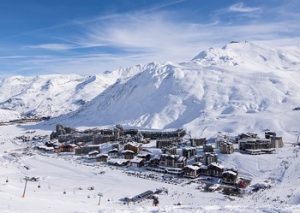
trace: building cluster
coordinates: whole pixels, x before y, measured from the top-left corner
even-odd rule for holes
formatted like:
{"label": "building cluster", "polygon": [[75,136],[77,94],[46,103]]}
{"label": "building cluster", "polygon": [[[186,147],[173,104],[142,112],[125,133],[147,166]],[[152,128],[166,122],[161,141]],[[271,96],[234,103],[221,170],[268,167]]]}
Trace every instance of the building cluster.
{"label": "building cluster", "polygon": [[270,153],[274,153],[276,148],[282,148],[283,146],[283,141],[282,137],[276,136],[276,132],[266,131],[265,134],[265,138],[261,138],[256,135],[258,134],[250,133],[245,134],[245,133],[239,135],[237,139],[239,147],[240,152],[241,152],[249,154],[259,154]]}
{"label": "building cluster", "polygon": [[275,132],[265,132],[265,138],[261,139],[254,133],[246,133],[241,134],[236,137],[230,137],[225,135],[219,136],[215,139],[214,143],[209,142],[204,138],[191,138],[187,139],[185,130],[181,129],[170,131],[141,131],[137,129],[127,129],[118,124],[114,128],[108,129],[89,129],[82,131],[60,125],[56,125],[56,129],[50,136],[51,140],[38,148],[44,148],[44,151],[63,152],[71,152],[77,155],[83,155],[94,161],[106,163],[110,165],[121,166],[128,166],[136,168],[142,168],[147,170],[175,175],[179,177],[194,178],[201,176],[209,176],[219,178],[223,184],[227,184],[242,187],[246,186],[244,179],[239,177],[238,169],[226,168],[219,162],[217,151],[221,154],[232,154],[236,149],[244,153],[253,154],[272,153],[275,149],[283,146],[282,137],[278,137]]}

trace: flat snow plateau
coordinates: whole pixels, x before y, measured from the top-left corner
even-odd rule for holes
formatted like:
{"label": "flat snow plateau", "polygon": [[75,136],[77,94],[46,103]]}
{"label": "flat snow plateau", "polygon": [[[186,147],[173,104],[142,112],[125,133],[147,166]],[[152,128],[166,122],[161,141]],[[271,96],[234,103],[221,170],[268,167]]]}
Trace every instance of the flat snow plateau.
{"label": "flat snow plateau", "polygon": [[[41,154],[33,150],[25,149],[29,144],[18,142],[13,142],[13,138],[24,134],[28,130],[26,125],[20,126],[0,126],[0,212],[122,212],[232,212],[300,212],[300,156],[299,147],[294,147],[288,143],[284,148],[277,150],[277,154],[256,156],[244,155],[237,152],[231,155],[220,155],[223,164],[229,167],[238,167],[241,174],[253,178],[252,184],[259,183],[268,180],[273,187],[253,194],[248,194],[241,198],[226,196],[218,192],[201,192],[195,183],[187,185],[183,183],[176,185],[127,175],[121,169],[105,166],[99,163],[92,164],[80,163],[73,157],[69,155]],[[124,205],[119,199],[128,196],[133,196],[148,190],[153,190],[164,187],[168,189],[168,194],[159,195],[160,207],[153,207],[151,201],[147,200],[137,204]],[[25,176],[36,176],[41,179],[37,182],[28,182],[25,199],[21,197],[23,192]],[[100,191],[103,195],[100,206],[98,206],[98,199],[97,195]],[[36,134],[50,134],[46,131],[36,130]],[[87,190],[89,186],[94,186],[94,191]],[[180,206],[174,204],[181,202]]]}

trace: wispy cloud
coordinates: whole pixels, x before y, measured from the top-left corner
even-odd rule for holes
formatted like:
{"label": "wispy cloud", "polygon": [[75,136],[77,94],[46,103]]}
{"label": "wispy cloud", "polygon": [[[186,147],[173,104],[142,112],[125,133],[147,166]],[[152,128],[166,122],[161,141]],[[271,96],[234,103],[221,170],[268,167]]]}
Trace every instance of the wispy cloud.
{"label": "wispy cloud", "polygon": [[248,13],[261,11],[261,8],[259,7],[251,7],[244,5],[243,1],[238,3],[234,4],[230,6],[229,5],[228,11],[233,12],[244,13]]}
{"label": "wispy cloud", "polygon": [[77,46],[69,44],[57,43],[47,43],[47,44],[31,45],[26,46],[24,47],[35,49],[41,49],[55,51],[59,51],[66,50],[75,49]]}

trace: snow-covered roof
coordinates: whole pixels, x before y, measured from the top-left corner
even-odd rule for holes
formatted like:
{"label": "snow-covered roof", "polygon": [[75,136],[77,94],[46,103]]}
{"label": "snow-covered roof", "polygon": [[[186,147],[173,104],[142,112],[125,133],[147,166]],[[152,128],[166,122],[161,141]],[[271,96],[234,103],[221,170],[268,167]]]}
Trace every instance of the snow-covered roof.
{"label": "snow-covered roof", "polygon": [[44,150],[51,151],[55,149],[52,147],[50,147],[42,145],[41,146],[37,146],[38,149],[42,149]]}
{"label": "snow-covered roof", "polygon": [[124,159],[110,159],[109,158],[108,163],[113,164],[122,165],[128,162],[128,160]]}
{"label": "snow-covered roof", "polygon": [[94,155],[99,153],[99,151],[95,150],[93,151],[91,151],[87,154],[90,155]]}
{"label": "snow-covered roof", "polygon": [[223,174],[230,174],[236,176],[237,174],[237,173],[231,170],[226,170],[228,171],[224,171]]}
{"label": "snow-covered roof", "polygon": [[129,161],[132,163],[140,163],[144,160],[141,158],[135,157]]}
{"label": "snow-covered roof", "polygon": [[129,142],[125,144],[126,145],[124,146],[129,145],[136,147],[140,147],[142,145],[140,143],[134,142]]}
{"label": "snow-covered roof", "polygon": [[135,152],[131,150],[123,150],[122,152],[123,154],[130,153],[134,154]]}
{"label": "snow-covered roof", "polygon": [[211,165],[217,167],[221,169],[224,169],[224,166],[220,164],[214,162],[209,165]]}
{"label": "snow-covered roof", "polygon": [[101,154],[97,154],[96,157],[108,157],[108,154],[100,153]]}
{"label": "snow-covered roof", "polygon": [[194,171],[199,170],[199,167],[198,166],[188,165],[185,167],[188,168],[192,170],[196,170]]}

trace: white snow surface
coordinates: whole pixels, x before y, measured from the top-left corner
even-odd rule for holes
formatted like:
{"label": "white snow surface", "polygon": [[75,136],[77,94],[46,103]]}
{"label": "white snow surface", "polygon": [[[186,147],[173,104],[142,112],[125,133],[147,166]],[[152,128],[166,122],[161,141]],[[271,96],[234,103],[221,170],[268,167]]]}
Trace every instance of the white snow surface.
{"label": "white snow surface", "polygon": [[126,81],[126,79],[135,74],[142,68],[138,65],[133,67],[125,69],[121,69],[113,71],[107,71],[102,74],[90,76],[73,75],[43,75],[31,77],[16,76],[0,79],[0,109],[8,109],[17,113],[23,116],[52,116],[50,117],[61,115],[75,110],[99,94],[118,80]]}
{"label": "white snow surface", "polygon": [[[202,192],[196,187],[200,186],[195,183],[187,184],[191,180],[187,180],[180,184],[175,185],[167,182],[125,175],[120,168],[108,166],[101,163],[84,163],[83,159],[79,161],[70,154],[45,154],[32,150],[26,151],[27,143],[13,141],[13,137],[26,134],[27,126],[0,126],[0,212],[90,212],[241,212],[245,213],[256,212],[299,212],[300,208],[299,200],[300,196],[300,161],[299,148],[286,144],[284,148],[278,149],[276,154],[254,156],[241,154],[237,152],[230,155],[219,155],[222,164],[229,168],[238,168],[240,175],[252,178],[252,184],[271,185],[270,189],[262,190],[256,193],[244,195],[243,197],[226,196],[218,192]],[[154,207],[151,200],[146,200],[135,204],[125,205],[118,199],[126,197],[131,197],[148,190],[155,190],[162,187],[168,189],[168,194],[158,195],[160,203],[158,207]],[[24,176],[39,177],[39,182],[28,182],[25,199],[22,195],[25,183]],[[37,129],[35,134],[49,134],[49,131],[42,131]],[[98,204],[98,192],[103,194],[100,206]],[[87,189],[91,186],[95,188],[91,191]],[[181,202],[180,206],[176,205]]]}
{"label": "white snow surface", "polygon": [[125,81],[120,81],[105,90],[92,100],[76,111],[50,121],[48,124],[62,123],[74,126],[91,126],[112,125],[118,123],[143,128],[150,128],[163,129],[185,127],[195,135],[211,136],[219,131],[231,134],[239,133],[243,131],[261,131],[265,129],[271,129],[292,138],[291,131],[299,131],[300,121],[300,111],[293,111],[293,109],[300,106],[300,48],[294,47],[277,48],[264,46],[248,42],[231,43],[221,48],[212,48],[199,54],[191,61],[180,63],[174,63],[168,62],[163,64],[151,63],[143,67],[137,74]]}

